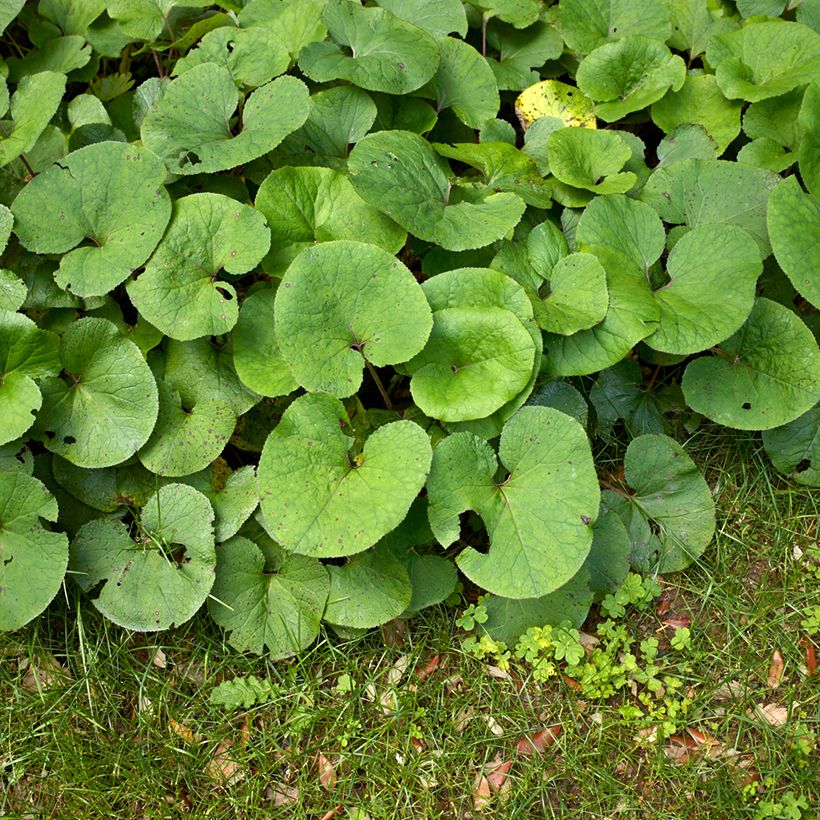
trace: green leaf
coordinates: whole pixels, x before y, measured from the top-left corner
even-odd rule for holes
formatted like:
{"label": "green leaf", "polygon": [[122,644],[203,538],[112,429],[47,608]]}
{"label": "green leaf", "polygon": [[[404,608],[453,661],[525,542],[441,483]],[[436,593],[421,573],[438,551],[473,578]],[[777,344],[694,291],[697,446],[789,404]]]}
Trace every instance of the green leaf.
{"label": "green leaf", "polygon": [[[707,483],[695,464],[683,448],[669,437],[662,435],[642,435],[630,441],[624,461],[625,480],[633,491],[619,498],[616,509],[633,537],[633,566],[637,555],[641,563],[641,571],[666,572],[680,571],[701,556],[713,537],[715,529],[715,505]],[[646,544],[635,544],[632,520],[641,521],[649,537]],[[607,493],[607,500],[615,493]]]}
{"label": "green leaf", "polygon": [[416,97],[399,97],[391,95],[374,93],[370,95],[377,105],[377,115],[372,127],[373,131],[405,130],[420,134],[424,134],[435,126],[438,115],[430,104]]}
{"label": "green leaf", "polygon": [[684,123],[668,133],[658,145],[656,151],[658,162],[657,168],[694,158],[708,160],[716,159],[718,154],[717,146],[712,138],[700,124]]}
{"label": "green leaf", "polygon": [[625,139],[618,134],[608,131],[575,127],[557,129],[550,136],[548,142],[549,169],[558,180],[568,185],[601,194],[612,194],[623,193],[632,188],[636,180],[635,174],[630,172],[618,173],[631,156],[631,150]]}
{"label": "green leaf", "polygon": [[820,308],[820,245],[817,241],[816,233],[820,220],[820,203],[816,197],[803,191],[795,177],[789,177],[781,182],[772,192],[768,204],[767,218],[770,240],[778,263],[798,292],[816,307]]}
{"label": "green leaf", "polygon": [[165,356],[162,365],[152,361],[158,376],[170,387],[178,391],[187,406],[192,406],[202,401],[217,398],[228,404],[236,415],[244,414],[259,400],[258,396],[242,384],[233,367],[233,357],[231,347],[223,341],[202,338],[188,342],[166,341],[164,347]]}
{"label": "green leaf", "polygon": [[272,150],[288,135],[304,124],[308,114],[308,89],[300,80],[289,76],[277,78],[252,92],[243,103],[240,130],[235,135],[231,123],[241,96],[227,68],[209,62],[190,70],[170,83],[164,94],[147,113],[141,127],[141,136],[146,147],[161,158],[172,173],[186,175],[227,170],[246,163]]}
{"label": "green leaf", "polygon": [[0,431],[0,444],[5,444],[18,438],[30,428],[35,421],[34,413],[41,408],[42,400],[40,390],[34,380],[55,375],[60,369],[59,350],[59,340],[54,334],[39,329],[33,321],[22,314],[0,309],[0,415],[3,419],[3,425]]}
{"label": "green leaf", "polygon": [[576,388],[564,381],[549,381],[542,384],[532,392],[526,403],[527,405],[549,407],[559,410],[579,422],[583,427],[587,427],[588,417],[588,405],[582,394]]}
{"label": "green leaf", "polygon": [[458,555],[457,565],[470,580],[493,593],[510,598],[537,598],[557,589],[575,575],[591,549],[592,524],[597,516],[600,495],[588,441],[579,423],[555,409],[525,406],[508,421],[501,435],[499,457],[509,476],[497,482],[498,462],[489,444],[468,433],[453,434],[436,447],[427,486],[430,524],[439,542],[446,547],[459,539],[459,514],[472,509],[481,516],[490,538],[490,551],[484,555],[470,546]]}
{"label": "green leaf", "polygon": [[0,166],[6,165],[21,155],[31,150],[56,111],[65,90],[66,78],[64,74],[51,71],[43,71],[39,73],[29,73],[22,77],[11,99],[10,117],[13,123],[9,134],[4,127],[0,136]]}
{"label": "green leaf", "polygon": [[118,21],[123,31],[130,37],[136,40],[152,41],[158,38],[167,25],[168,18],[175,9],[181,6],[198,8],[209,4],[206,0],[110,0],[106,4],[106,9],[111,18]]}
{"label": "green leaf", "polygon": [[433,35],[442,36],[454,32],[463,37],[467,34],[467,19],[464,7],[459,0],[377,0],[378,5],[390,12],[397,17],[422,29]]}
{"label": "green leaf", "polygon": [[791,422],[813,407],[820,397],[820,353],[811,332],[791,310],[767,299],[758,298],[748,319],[738,332],[721,344],[716,356],[699,358],[689,363],[684,374],[682,385],[686,401],[692,409],[725,426],[748,430],[765,430]]}
{"label": "green leaf", "polygon": [[280,158],[290,165],[324,165],[340,171],[346,170],[349,146],[359,141],[373,126],[377,113],[376,104],[368,93],[358,88],[347,86],[337,86],[313,94],[310,98],[310,113],[304,125],[286,137],[270,158],[275,160]]}
{"label": "green leaf", "polygon": [[610,512],[601,515],[593,528],[593,540],[589,555],[575,576],[558,589],[544,596],[528,599],[513,599],[491,596],[486,600],[487,619],[482,625],[482,630],[495,640],[502,641],[513,647],[529,627],[548,625],[557,626],[568,620],[574,628],[580,628],[587,616],[593,600],[617,589],[628,572],[629,539],[625,527],[617,515]]}
{"label": "green leaf", "polygon": [[327,28],[322,19],[322,13],[326,0],[295,0],[295,2],[258,2],[245,4],[238,13],[239,23],[243,28],[261,26],[275,31],[277,36],[287,47],[293,60],[297,59],[301,51],[306,45],[324,39],[327,34]]}
{"label": "green leaf", "polygon": [[798,155],[800,174],[805,186],[815,197],[820,196],[820,83],[814,83],[806,89],[798,118],[798,122],[801,133],[798,149]]}
{"label": "green leaf", "polygon": [[330,588],[323,620],[335,625],[357,628],[369,628],[388,622],[402,613],[410,603],[412,595],[412,587],[407,571],[401,562],[386,549],[378,547],[354,556],[342,566],[328,565],[327,569],[330,575]]}
{"label": "green leaf", "polygon": [[228,711],[233,711],[240,708],[247,710],[254,706],[267,703],[275,699],[279,692],[279,687],[268,679],[261,679],[253,675],[248,675],[223,681],[211,691],[209,699],[210,704],[222,707]]}
{"label": "green leaf", "polygon": [[589,392],[589,400],[595,409],[598,435],[606,436],[610,433],[617,422],[621,419],[630,435],[635,436],[647,433],[662,433],[664,429],[663,418],[654,396],[648,391],[643,389],[643,380],[640,364],[631,360],[625,360],[602,371]]}
{"label": "green leaf", "polygon": [[364,201],[344,174],[327,168],[286,167],[273,171],[260,186],[255,205],[259,212],[266,218],[271,229],[271,250],[264,262],[265,271],[275,275],[282,275],[300,252],[320,242],[363,239],[391,253],[397,253],[405,244],[407,233],[391,219],[371,204]]}
{"label": "green leaf", "polygon": [[668,282],[654,292],[660,308],[660,323],[654,333],[645,339],[645,343],[654,349],[667,353],[692,354],[716,345],[738,330],[751,312],[755,298],[755,286],[762,269],[759,249],[751,236],[745,231],[733,225],[713,225],[703,224],[689,231],[675,244],[667,260]]}
{"label": "green leaf", "polygon": [[546,351],[542,371],[551,376],[567,376],[593,373],[615,364],[625,357],[632,347],[652,333],[657,325],[661,313],[643,274],[630,259],[604,246],[589,246],[585,250],[596,253],[606,272],[606,281],[609,298],[609,307],[604,320],[590,329],[568,336],[550,335],[545,338]]}
{"label": "green leaf", "polygon": [[324,243],[305,249],[290,266],[277,292],[274,309],[277,336],[284,361],[296,380],[308,390],[329,392],[340,397],[350,396],[359,389],[365,362],[380,367],[407,361],[420,351],[430,334],[432,319],[424,294],[409,270],[389,253],[373,245],[345,240]]}
{"label": "green leaf", "polygon": [[87,506],[102,512],[114,512],[124,505],[131,507],[142,507],[163,482],[138,463],[130,463],[108,468],[90,469],[79,467],[58,456],[52,456],[51,461],[52,476],[66,492]]}
{"label": "green leaf", "polygon": [[433,146],[440,155],[465,163],[479,170],[483,176],[485,185],[495,191],[506,191],[518,194],[527,204],[539,208],[548,208],[551,203],[551,184],[543,179],[534,160],[510,144],[502,142],[485,142],[481,143],[459,143],[453,146],[434,142]]}
{"label": "green leaf", "polygon": [[816,406],[787,425],[764,431],[762,439],[766,452],[777,470],[799,484],[807,486],[820,486],[820,406]]}
{"label": "green leaf", "polygon": [[615,42],[600,46],[583,59],[576,72],[576,81],[580,90],[586,95],[597,102],[596,115],[608,122],[617,120],[634,111],[640,110],[660,99],[670,88],[675,92],[683,86],[686,76],[686,65],[680,56],[671,54],[668,48],[660,42],[643,36],[628,36]]}
{"label": "green leaf", "polygon": [[104,295],[123,281],[146,261],[162,237],[171,215],[171,201],[164,187],[165,170],[161,162],[150,152],[125,143],[103,142],[74,151],[33,179],[16,198],[12,206],[15,217],[15,231],[23,246],[38,253],[63,253],[55,280],[60,287],[83,297]]}
{"label": "green leaf", "polygon": [[266,650],[273,659],[288,657],[307,647],[316,639],[330,586],[328,571],[315,559],[283,552],[280,560],[269,567],[262,552],[256,544],[238,535],[217,547],[217,563],[216,578],[208,606],[211,617],[229,633],[229,643],[239,651],[250,651],[261,656]]}
{"label": "green leaf", "polygon": [[612,195],[593,199],[582,214],[576,230],[576,242],[582,250],[588,246],[605,246],[620,253],[640,268],[644,275],[648,274],[651,267],[660,257],[664,250],[666,236],[660,219],[652,208],[644,203],[623,195]]}
{"label": "green leaf", "polygon": [[484,418],[497,410],[523,390],[532,375],[535,347],[532,337],[523,323],[511,311],[495,307],[467,307],[440,309],[433,314],[433,328],[427,345],[407,366],[412,376],[410,388],[415,402],[424,413],[443,421],[461,421]]}
{"label": "green leaf", "polygon": [[514,194],[506,193],[491,194],[478,203],[462,202],[452,205],[448,204],[451,188],[446,162],[438,156],[430,145],[418,135],[407,131],[391,131],[368,135],[354,147],[350,154],[349,163],[352,184],[363,199],[384,212],[418,238],[435,243],[448,250],[456,251],[482,247],[502,237],[518,223],[525,208],[524,202]]}
{"label": "green leaf", "polygon": [[134,454],[147,440],[157,418],[158,400],[156,383],[138,348],[120,334],[111,322],[95,318],[82,318],[72,324],[62,337],[61,354],[64,377],[44,379],[41,384],[43,404],[34,429],[48,449],[82,467],[107,467],[120,463]]}
{"label": "green leaf", "polygon": [[707,49],[708,45],[715,36],[737,29],[739,24],[736,18],[725,7],[703,0],[669,0],[672,25],[672,34],[667,41],[671,48],[688,52],[690,63]]}
{"label": "green leaf", "polygon": [[327,0],[322,16],[333,42],[315,42],[308,45],[300,52],[299,65],[304,74],[317,83],[340,79],[348,81],[362,88],[394,94],[407,94],[418,89],[431,79],[439,65],[439,51],[435,38],[422,29],[410,24],[381,8],[366,8],[348,0]]}
{"label": "green leaf", "polygon": [[68,539],[64,533],[48,531],[43,525],[43,521],[56,522],[58,514],[57,502],[41,482],[19,471],[11,472],[0,472],[0,631],[14,631],[28,623],[45,609],[60,589],[68,561]]}
{"label": "green leaf", "polygon": [[308,394],[293,402],[267,440],[259,462],[259,481],[261,508],[273,537],[291,551],[316,557],[345,556],[366,550],[400,523],[423,485],[430,467],[431,452],[429,440],[421,428],[410,421],[399,421],[379,427],[367,440],[360,455],[350,454],[353,441],[343,428],[349,424],[342,403],[327,394]]}
{"label": "green leaf", "polygon": [[485,18],[492,18],[496,17],[519,28],[527,28],[537,21],[540,13],[542,3],[538,0],[467,0],[471,5],[481,10]]}
{"label": "green leaf", "polygon": [[208,335],[219,335],[227,332],[236,324],[238,313],[237,293],[232,285],[216,278],[221,270],[233,275],[245,273],[257,266],[269,248],[270,236],[264,217],[254,209],[221,194],[201,193],[183,197],[174,202],[172,218],[167,231],[140,275],[126,287],[135,307],[146,320],[170,337],[184,341]]}
{"label": "green leaf", "polygon": [[92,602],[101,613],[118,625],[134,631],[160,631],[183,623],[191,618],[205,601],[214,582],[215,555],[213,529],[213,511],[207,498],[193,488],[178,484],[168,484],[152,496],[141,512],[137,543],[132,539],[126,526],[117,520],[95,520],[84,525],[77,534],[70,547],[70,570],[75,581],[87,593],[100,587]]}
{"label": "green leaf", "polygon": [[[509,417],[523,405],[532,389],[539,370],[542,347],[541,333],[533,319],[533,306],[524,289],[512,279],[495,270],[478,268],[461,268],[434,276],[426,281],[423,287],[434,314],[434,324],[440,311],[468,308],[467,323],[441,339],[437,351],[429,346],[406,367],[413,375],[410,391],[417,390],[416,398],[438,408],[438,412],[464,417],[457,420],[448,419],[448,431],[465,430],[487,439],[496,437]],[[478,371],[464,367],[454,373],[448,356],[466,354],[476,358],[478,351],[470,352],[469,325],[483,320],[513,327],[512,337],[501,331],[501,349],[492,352],[492,362],[477,361]],[[531,349],[520,332],[519,322],[529,335],[532,343],[532,353],[526,354],[531,366],[529,377],[517,391],[512,385],[524,377],[523,357],[516,353],[512,358],[506,353],[512,340],[520,338],[524,352]],[[496,372],[500,377],[480,399],[470,393],[469,384],[476,383],[478,375]],[[490,414],[466,421],[467,413],[482,412],[488,404],[495,404],[509,391],[513,396]],[[480,318],[483,309],[489,309],[497,319]],[[439,373],[443,375],[444,391],[436,378]],[[416,365],[424,359],[428,363],[415,372]],[[448,321],[439,316],[440,328]],[[518,322],[508,322],[511,313]],[[487,388],[483,387],[475,392],[480,395]],[[482,340],[476,339],[477,344],[482,345]]]}
{"label": "green leaf", "polygon": [[451,107],[460,121],[470,128],[477,129],[487,120],[496,116],[500,103],[496,81],[492,70],[482,55],[466,42],[449,37],[439,37],[437,41],[440,52],[440,65],[429,83],[420,90],[419,95],[436,100],[438,112]]}
{"label": "green leaf", "polygon": [[238,532],[258,506],[258,491],[255,471],[252,466],[245,466],[231,472],[223,458],[218,458],[207,469],[183,479],[183,483],[190,485],[206,496],[211,503],[215,516],[214,532],[217,543],[226,541]]}
{"label": "green leaf", "polygon": [[0,269],[0,311],[17,311],[24,303],[28,294],[26,284],[22,281],[12,272],[8,270]]}
{"label": "green leaf", "polygon": [[820,69],[820,34],[799,23],[780,20],[771,20],[748,24],[736,30],[713,39],[706,52],[707,62],[716,68],[715,74],[719,87],[727,98],[754,102],[782,95],[799,86],[816,80]]}
{"label": "green leaf", "polygon": [[666,94],[651,106],[651,119],[667,134],[686,123],[692,123],[701,125],[717,145],[718,156],[723,153],[740,132],[740,115],[742,103],[726,99],[718,87],[714,75],[690,71],[680,89]]}
{"label": "green leaf", "polygon": [[92,55],[91,47],[86,43],[84,36],[73,35],[61,37],[50,37],[41,43],[41,47],[30,51],[22,58],[9,57],[6,61],[9,82],[21,82],[28,76],[49,72],[66,75],[87,65]]}
{"label": "green leaf", "polygon": [[247,387],[260,395],[274,397],[287,395],[299,386],[287,367],[281,354],[275,330],[274,313],[275,288],[262,287],[248,295],[243,302],[239,312],[239,317],[232,334],[233,344],[233,360],[238,376]]}
{"label": "green leaf", "polygon": [[753,103],[746,108],[743,117],[743,131],[752,140],[767,138],[782,146],[796,147],[800,140],[798,120],[806,90],[801,86],[787,94]]}
{"label": "green leaf", "polygon": [[642,199],[653,207],[664,221],[673,225],[684,224],[690,229],[703,224],[725,224],[736,225],[748,231],[757,241],[764,258],[771,253],[766,222],[766,209],[769,195],[781,179],[774,173],[742,164],[728,161],[691,159],[656,170],[650,177],[641,195]]}
{"label": "green leaf", "polygon": [[537,70],[549,60],[559,59],[563,50],[563,42],[560,34],[551,26],[540,21],[524,30],[517,29],[500,23],[494,23],[487,29],[487,40],[499,53],[498,59],[486,58],[493,71],[499,90],[521,90],[540,80]]}
{"label": "green leaf", "polygon": [[7,0],[0,8],[0,35],[4,32],[8,25],[13,21],[23,8],[25,0]]}
{"label": "green leaf", "polygon": [[590,328],[602,321],[606,315],[609,304],[606,281],[606,273],[595,255],[584,253],[572,253],[558,260],[549,276],[549,292],[543,299],[534,301],[536,321],[541,328],[549,332],[568,335]]}
{"label": "green leaf", "polygon": [[633,35],[641,35],[664,42],[670,35],[671,28],[669,7],[667,2],[644,3],[639,0],[562,0],[558,6],[557,23],[563,37],[572,51],[585,54],[610,41]]}
{"label": "green leaf", "polygon": [[230,438],[236,422],[236,417],[232,410],[225,402],[215,398],[208,398],[189,406],[182,399],[178,391],[170,388],[160,379],[159,384],[159,410],[156,425],[149,439],[139,452],[140,462],[153,473],[163,476],[185,476],[203,469],[219,456]]}
{"label": "green leaf", "polygon": [[231,26],[223,26],[204,35],[198,46],[175,63],[173,76],[180,76],[197,66],[208,63],[224,66],[238,86],[246,88],[256,88],[267,83],[287,70],[290,64],[290,51],[277,35],[276,28],[259,26],[245,29],[238,29]]}

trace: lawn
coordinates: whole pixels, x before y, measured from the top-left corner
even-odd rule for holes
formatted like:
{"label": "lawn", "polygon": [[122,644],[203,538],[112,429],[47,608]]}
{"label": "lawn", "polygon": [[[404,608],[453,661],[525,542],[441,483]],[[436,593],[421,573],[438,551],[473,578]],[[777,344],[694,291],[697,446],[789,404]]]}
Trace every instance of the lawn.
{"label": "lawn", "polygon": [[[173,631],[149,635],[126,632],[104,620],[70,583],[45,615],[17,633],[0,635],[0,815],[48,817],[309,817],[313,818],[612,817],[680,818],[816,817],[820,799],[817,771],[820,675],[813,673],[820,611],[816,611],[820,558],[817,548],[817,494],[786,482],[769,467],[757,436],[705,427],[685,444],[705,473],[718,507],[717,536],[698,564],[660,581],[662,593],[642,612],[631,610],[616,620],[636,641],[657,638],[660,664],[682,685],[654,694],[634,682],[607,698],[591,697],[559,673],[541,682],[528,665],[514,658],[508,670],[463,650],[464,632],[454,623],[468,602],[438,608],[351,641],[328,633],[300,657],[275,663],[235,653],[211,621],[202,616]],[[216,685],[251,675],[258,679],[257,704],[231,710],[210,700]],[[677,648],[670,647],[670,636],[687,624],[691,636]],[[594,609],[583,630],[593,636],[603,617]]]}

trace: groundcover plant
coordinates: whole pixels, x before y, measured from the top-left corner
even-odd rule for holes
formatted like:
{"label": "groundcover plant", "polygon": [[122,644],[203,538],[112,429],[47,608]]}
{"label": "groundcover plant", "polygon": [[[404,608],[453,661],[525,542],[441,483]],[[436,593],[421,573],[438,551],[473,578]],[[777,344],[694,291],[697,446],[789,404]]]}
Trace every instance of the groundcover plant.
{"label": "groundcover plant", "polygon": [[[324,622],[343,636],[444,601],[465,584],[488,593],[486,630],[510,633],[567,619],[579,626],[594,601],[617,589],[631,567],[645,573],[680,571],[704,552],[716,526],[711,490],[677,439],[704,421],[760,432],[775,467],[795,481],[817,485],[820,466],[820,322],[820,3],[755,0],[259,0],[207,3],[196,0],[9,0],[0,10],[0,627],[15,631],[38,615],[66,583],[80,586],[104,615],[130,630],[163,630],[188,620],[204,605],[237,649],[284,657],[310,645]],[[603,441],[628,437],[623,466],[593,460]]]}

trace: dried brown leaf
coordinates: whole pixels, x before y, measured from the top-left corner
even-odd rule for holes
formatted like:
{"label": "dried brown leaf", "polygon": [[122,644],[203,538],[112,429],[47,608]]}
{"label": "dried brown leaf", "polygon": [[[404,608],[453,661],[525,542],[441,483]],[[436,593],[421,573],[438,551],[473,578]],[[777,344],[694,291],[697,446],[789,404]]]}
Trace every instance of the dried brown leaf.
{"label": "dried brown leaf", "polygon": [[323,753],[319,752],[316,757],[316,765],[320,783],[324,789],[329,791],[336,787],[337,781],[337,776],[335,767]]}
{"label": "dried brown leaf", "polygon": [[806,668],[806,676],[809,677],[813,675],[816,671],[817,667],[816,650],[814,645],[808,637],[804,637],[802,641],[805,648]]}
{"label": "dried brown leaf", "polygon": [[752,713],[751,709],[748,716],[761,718],[772,727],[778,727],[787,723],[789,711],[787,707],[772,703],[764,704],[759,702]]}
{"label": "dried brown leaf", "polygon": [[269,788],[266,791],[266,796],[273,805],[279,807],[289,805],[298,801],[300,797],[300,793],[298,788],[284,784],[278,784]]}
{"label": "dried brown leaf", "polygon": [[472,793],[473,805],[476,810],[480,811],[487,807],[490,801],[491,795],[491,791],[488,779],[482,772],[479,772],[474,779]]}
{"label": "dried brown leaf", "polygon": [[211,780],[223,786],[230,786],[242,779],[245,775],[240,764],[232,754],[231,749],[233,744],[231,740],[226,740],[219,743],[212,758],[206,768],[206,773]]}
{"label": "dried brown leaf", "polygon": [[520,738],[516,745],[516,752],[523,756],[530,756],[541,753],[546,749],[553,745],[561,735],[563,731],[563,727],[559,724],[539,730],[531,735]]}
{"label": "dried brown leaf", "polygon": [[21,658],[17,668],[24,673],[21,686],[28,693],[40,692],[64,685],[71,680],[71,674],[56,659],[53,655],[49,653],[42,656],[31,658]]}
{"label": "dried brown leaf", "polygon": [[172,717],[170,717],[168,723],[169,732],[178,736],[187,743],[194,743],[194,735],[192,730],[187,726],[178,722]]}
{"label": "dried brown leaf", "polygon": [[775,649],[772,657],[767,676],[767,683],[770,688],[775,689],[779,687],[783,676],[784,668],[784,660],[779,650]]}
{"label": "dried brown leaf", "polygon": [[512,760],[503,761],[497,759],[486,767],[486,776],[490,789],[492,793],[500,793],[509,789],[509,784],[507,781],[508,774],[512,765]]}
{"label": "dried brown leaf", "polygon": [[425,681],[430,675],[441,667],[442,659],[441,654],[435,655],[422,666],[418,667],[415,672],[416,676]]}

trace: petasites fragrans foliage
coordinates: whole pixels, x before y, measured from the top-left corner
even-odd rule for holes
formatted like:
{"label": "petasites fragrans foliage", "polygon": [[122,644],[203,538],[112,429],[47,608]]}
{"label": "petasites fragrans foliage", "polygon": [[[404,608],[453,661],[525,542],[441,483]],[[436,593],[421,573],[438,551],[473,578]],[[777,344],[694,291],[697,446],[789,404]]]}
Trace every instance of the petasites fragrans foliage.
{"label": "petasites fragrans foliage", "polygon": [[[285,657],[308,647],[325,626],[345,636],[456,597],[464,583],[486,591],[489,633],[512,643],[529,626],[584,620],[591,605],[618,587],[631,566],[643,573],[675,572],[704,557],[716,526],[712,493],[681,442],[705,423],[758,432],[775,468],[799,484],[820,484],[820,199],[820,41],[816,4],[711,0],[188,0],[88,2],[31,0],[0,12],[0,630],[17,630],[40,614],[64,585],[78,585],[102,614],[129,630],[162,631],[207,611],[237,650]],[[593,459],[607,446],[606,468]]]}

